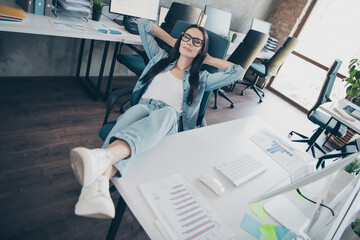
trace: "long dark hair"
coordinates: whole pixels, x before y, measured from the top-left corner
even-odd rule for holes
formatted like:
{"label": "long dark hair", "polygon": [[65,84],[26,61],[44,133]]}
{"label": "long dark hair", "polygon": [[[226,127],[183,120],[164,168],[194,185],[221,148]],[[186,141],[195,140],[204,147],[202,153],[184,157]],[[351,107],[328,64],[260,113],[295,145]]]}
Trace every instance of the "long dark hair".
{"label": "long dark hair", "polygon": [[[191,65],[190,72],[189,80],[190,86],[189,94],[187,100],[187,105],[191,105],[196,97],[199,85],[199,78],[200,70],[203,64],[208,48],[208,34],[204,28],[197,25],[190,25],[184,32],[191,28],[197,28],[202,32],[204,39],[202,46],[202,48],[199,53],[194,59]],[[148,82],[148,81],[154,77],[162,71],[171,63],[178,59],[180,55],[179,49],[182,37],[181,34],[170,53],[167,57],[160,60],[155,65],[151,67],[145,76],[140,80],[144,83]]]}

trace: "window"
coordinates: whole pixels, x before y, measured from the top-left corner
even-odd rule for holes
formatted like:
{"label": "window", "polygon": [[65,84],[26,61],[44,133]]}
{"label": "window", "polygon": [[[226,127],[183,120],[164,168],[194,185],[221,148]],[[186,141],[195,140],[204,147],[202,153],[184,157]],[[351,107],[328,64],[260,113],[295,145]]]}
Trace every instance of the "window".
{"label": "window", "polygon": [[[341,1],[335,0],[318,0],[298,37],[299,42],[295,49],[298,55],[293,54],[288,57],[271,86],[273,88],[285,96],[309,110],[316,101],[326,75],[326,71],[319,66],[323,65],[329,68],[335,59],[340,59],[343,63],[338,73],[347,76],[347,67],[351,59],[360,57],[360,44],[358,44],[360,37],[360,31],[356,30],[358,14],[358,9],[360,9],[360,1],[356,0],[345,0]],[[338,77],[334,85],[332,96],[332,100],[345,97],[345,83]],[[305,58],[299,57],[299,55],[305,56]]]}

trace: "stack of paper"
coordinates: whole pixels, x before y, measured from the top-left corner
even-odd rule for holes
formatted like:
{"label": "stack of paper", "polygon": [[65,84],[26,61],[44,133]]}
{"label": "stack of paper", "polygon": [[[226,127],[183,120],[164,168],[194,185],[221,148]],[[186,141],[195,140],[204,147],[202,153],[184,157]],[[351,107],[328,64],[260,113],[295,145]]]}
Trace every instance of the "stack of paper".
{"label": "stack of paper", "polygon": [[67,16],[76,17],[89,17],[91,13],[92,3],[91,1],[87,0],[57,0],[56,14]]}
{"label": "stack of paper", "polygon": [[1,4],[0,5],[0,21],[20,22],[24,19],[25,19],[25,15],[23,10],[18,8],[11,7]]}

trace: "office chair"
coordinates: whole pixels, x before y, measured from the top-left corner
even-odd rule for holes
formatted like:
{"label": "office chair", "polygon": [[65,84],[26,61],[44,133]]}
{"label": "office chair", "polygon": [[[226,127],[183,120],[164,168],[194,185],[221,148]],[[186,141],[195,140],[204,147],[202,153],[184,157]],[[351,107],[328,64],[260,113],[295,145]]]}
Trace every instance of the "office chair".
{"label": "office chair", "polygon": [[316,169],[317,169],[321,166],[322,168],[326,168],[325,167],[326,160],[332,159],[333,161],[339,158],[342,158],[357,152],[359,152],[360,148],[360,138],[358,138],[354,140],[335,150],[336,153],[330,152],[330,153],[320,157],[316,165]]}
{"label": "office chair", "polygon": [[326,126],[327,122],[332,118],[327,114],[317,108],[322,104],[331,101],[330,96],[337,73],[342,63],[340,60],[336,59],[328,71],[327,75],[321,90],[318,98],[315,104],[309,111],[307,115],[308,119],[312,122],[319,126],[319,127],[315,132],[310,138],[304,135],[294,131],[289,132],[289,139],[295,134],[303,139],[297,140],[291,140],[294,142],[306,142],[309,146],[306,150],[307,152],[310,148],[314,157],[315,157],[315,147],[319,149],[322,153],[327,154],[316,142],[316,141],[325,128],[326,133],[330,133],[338,137],[342,137],[346,135],[347,129],[344,125],[334,119]]}
{"label": "office chair", "polygon": [[[257,86],[257,84],[259,77],[265,78],[264,86],[266,85],[266,81],[270,78],[276,75],[280,67],[295,47],[298,41],[298,39],[292,37],[288,37],[282,47],[276,51],[276,52],[267,62],[263,63],[252,63],[249,68],[255,76],[256,74],[255,79],[250,82],[251,83],[240,82],[240,84],[247,86],[241,91],[240,95],[244,95],[244,91],[250,88],[253,89],[260,99],[259,100],[260,104],[262,101],[262,99],[265,95],[263,91]],[[259,92],[263,93],[261,96]]]}
{"label": "office chair", "polygon": [[[111,122],[107,121],[109,115],[116,101],[122,97],[127,95],[131,95],[133,89],[115,89],[109,96],[107,108],[103,124],[103,126],[100,131],[99,136],[104,140],[112,128],[115,124],[115,121]],[[209,42],[208,52],[211,56],[223,59],[225,58],[227,50],[229,46],[229,40],[226,39],[208,30]],[[204,126],[206,125],[204,117],[207,105],[211,92],[205,92],[201,103],[197,123],[198,126]],[[174,37],[174,38],[178,38],[185,29],[192,24],[179,20],[175,25],[170,35]],[[208,65],[204,65],[202,70],[206,70],[211,73],[214,73],[218,71],[218,69],[214,67]],[[122,105],[122,109],[121,113],[125,111]]]}
{"label": "office chair", "polygon": [[202,11],[200,8],[195,7],[188,5],[176,2],[172,2],[172,3],[167,14],[166,15],[163,23],[161,23],[160,27],[166,31],[168,33],[170,33],[178,20],[181,20],[192,24],[196,24]]}
{"label": "office chair", "polygon": [[[238,64],[242,66],[245,73],[249,67],[253,62],[258,54],[265,45],[268,38],[268,34],[253,30],[249,30],[244,39],[230,56],[227,60],[233,63]],[[222,96],[226,99],[231,103],[230,107],[233,108],[233,104],[232,100],[227,97],[222,91],[218,91],[218,94]],[[215,101],[214,108],[216,108],[217,102],[217,96],[215,93]],[[236,85],[233,83],[230,88],[230,93]],[[240,79],[235,82],[240,83],[241,79]]]}

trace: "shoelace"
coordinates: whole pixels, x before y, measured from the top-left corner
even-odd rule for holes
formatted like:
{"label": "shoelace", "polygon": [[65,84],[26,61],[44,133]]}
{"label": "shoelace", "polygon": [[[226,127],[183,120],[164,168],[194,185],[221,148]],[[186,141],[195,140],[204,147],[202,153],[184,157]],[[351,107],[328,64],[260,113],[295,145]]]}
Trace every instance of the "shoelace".
{"label": "shoelace", "polygon": [[98,157],[102,158],[102,159],[111,161],[113,157],[112,156],[111,154],[106,151],[102,149],[97,149],[96,154],[97,156],[98,154]]}
{"label": "shoelace", "polygon": [[89,186],[93,189],[89,189],[89,196],[88,194],[87,198],[94,198],[100,196],[107,197],[108,186],[106,181],[103,181],[98,179],[94,184],[93,186]]}

